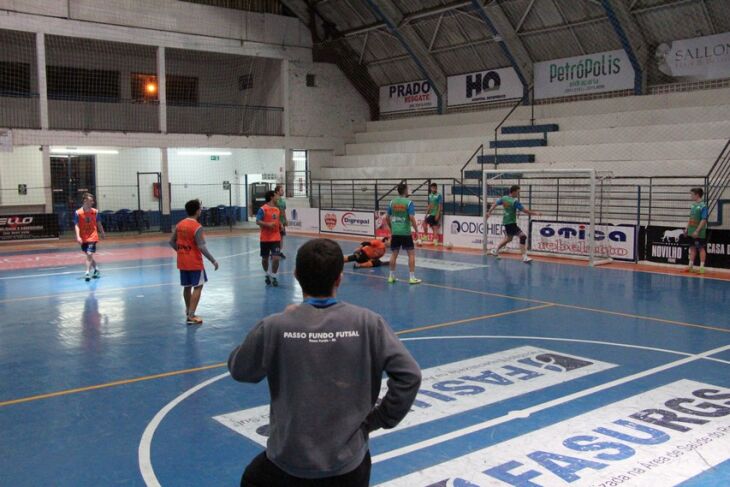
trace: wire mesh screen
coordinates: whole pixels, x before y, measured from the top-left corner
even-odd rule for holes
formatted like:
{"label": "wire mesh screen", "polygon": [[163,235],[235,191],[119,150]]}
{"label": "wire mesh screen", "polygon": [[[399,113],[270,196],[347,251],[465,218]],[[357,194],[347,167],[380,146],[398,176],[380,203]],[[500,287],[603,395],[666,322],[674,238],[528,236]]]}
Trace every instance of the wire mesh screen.
{"label": "wire mesh screen", "polygon": [[38,146],[16,146],[13,152],[0,152],[0,207],[20,207],[44,212],[45,198],[45,190],[43,174],[42,154]]}
{"label": "wire mesh screen", "polygon": [[173,49],[167,49],[166,57],[168,132],[241,135],[283,135],[283,117],[280,61],[270,59]]}
{"label": "wire mesh screen", "polygon": [[[151,97],[138,90],[137,74],[156,74],[156,49],[152,47],[58,36],[46,36],[46,48],[49,124],[51,129],[132,131],[139,132],[157,132],[159,128],[159,110],[156,96]],[[157,88],[151,85],[147,89]]]}
{"label": "wire mesh screen", "polygon": [[0,127],[29,128],[40,128],[37,62],[35,39],[35,34],[5,30],[0,30]]}

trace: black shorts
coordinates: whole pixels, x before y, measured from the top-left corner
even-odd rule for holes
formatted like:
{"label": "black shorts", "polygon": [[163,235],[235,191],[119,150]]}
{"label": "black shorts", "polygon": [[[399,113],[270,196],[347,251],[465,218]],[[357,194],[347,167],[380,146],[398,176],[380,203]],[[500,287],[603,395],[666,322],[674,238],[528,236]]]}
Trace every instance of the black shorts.
{"label": "black shorts", "polygon": [[690,237],[691,246],[692,246],[699,250],[705,248],[707,239],[705,238],[694,237]]}
{"label": "black shorts", "polygon": [[353,262],[361,263],[361,264],[369,261],[369,258],[364,252],[360,251],[356,251],[349,257],[348,262]]}
{"label": "black shorts", "polygon": [[81,251],[87,254],[92,254],[96,252],[96,248],[97,242],[86,242],[88,243],[82,243],[81,245]]}
{"label": "black shorts", "polygon": [[251,461],[244,471],[241,481],[241,487],[310,487],[314,486],[327,487],[367,487],[369,483],[371,470],[371,459],[369,451],[360,465],[350,472],[338,476],[315,479],[303,479],[292,476],[281,469],[268,459],[265,452],[262,452]]}
{"label": "black shorts", "polygon": [[390,248],[392,251],[402,249],[407,251],[409,250],[413,250],[415,247],[413,239],[411,235],[406,236],[394,235],[391,238]]}
{"label": "black shorts", "polygon": [[441,220],[437,221],[435,216],[433,215],[428,215],[425,220],[426,224],[432,227],[435,226],[440,226],[440,221]]}
{"label": "black shorts", "polygon": [[505,231],[508,236],[516,236],[521,235],[524,233],[522,231],[516,223],[512,223],[514,224],[506,224],[504,225]]}
{"label": "black shorts", "polygon": [[261,256],[263,258],[267,258],[270,256],[275,257],[279,257],[281,253],[281,245],[280,241],[270,242],[264,242],[260,242]]}

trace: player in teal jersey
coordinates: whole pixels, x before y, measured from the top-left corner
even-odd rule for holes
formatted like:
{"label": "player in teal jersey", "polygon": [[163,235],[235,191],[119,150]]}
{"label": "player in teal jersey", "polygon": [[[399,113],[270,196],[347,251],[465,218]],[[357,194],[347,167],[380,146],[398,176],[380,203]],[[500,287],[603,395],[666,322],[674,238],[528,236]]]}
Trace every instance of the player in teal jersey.
{"label": "player in teal jersey", "polygon": [[280,244],[280,259],[287,259],[283,253],[284,247],[284,238],[286,235],[287,218],[286,217],[286,202],[284,198],[284,186],[281,184],[277,184],[274,191],[275,191],[279,197],[276,204],[280,211],[280,219],[281,227],[280,233],[281,237]]}
{"label": "player in teal jersey", "polygon": [[441,194],[438,193],[438,186],[435,182],[429,185],[430,191],[428,195],[428,203],[427,214],[423,224],[423,238],[425,239],[428,235],[428,227],[430,226],[433,231],[433,245],[438,246],[441,239],[440,229],[441,225],[443,199]]}
{"label": "player in teal jersey", "polygon": [[[497,206],[501,206],[504,208],[503,223],[506,235],[496,249],[492,249],[491,254],[498,258],[500,250],[513,240],[515,236],[519,236],[523,262],[527,263],[532,260],[527,254],[527,247],[526,245],[527,237],[517,224],[517,211],[521,211],[529,215],[539,216],[540,212],[531,211],[523,206],[519,200],[520,186],[514,185],[510,187],[509,196],[504,196],[498,199],[487,212],[487,220]],[[485,239],[486,237],[486,228],[485,230]]]}
{"label": "player in teal jersey", "polygon": [[708,209],[706,204],[703,200],[704,192],[702,188],[693,188],[689,191],[693,202],[691,206],[689,220],[684,233],[692,240],[689,250],[689,262],[688,271],[693,273],[695,260],[698,250],[700,255],[700,266],[698,272],[702,274],[705,272],[706,249],[706,237],[708,213]]}
{"label": "player in teal jersey", "polygon": [[408,197],[408,188],[406,183],[400,183],[397,188],[399,196],[390,202],[387,212],[386,221],[391,230],[392,235],[391,240],[391,249],[392,255],[389,262],[390,272],[388,280],[389,283],[396,283],[395,273],[397,257],[401,248],[407,251],[408,255],[410,276],[409,277],[409,284],[419,284],[422,280],[415,278],[415,249],[411,231],[411,227],[414,232],[418,233],[418,226],[415,217],[415,207],[412,201]]}

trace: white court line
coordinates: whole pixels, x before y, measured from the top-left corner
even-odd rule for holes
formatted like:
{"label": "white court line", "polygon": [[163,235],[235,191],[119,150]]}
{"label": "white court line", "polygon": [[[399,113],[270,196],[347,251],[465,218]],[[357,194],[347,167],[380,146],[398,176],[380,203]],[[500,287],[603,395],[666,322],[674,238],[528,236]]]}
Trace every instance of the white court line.
{"label": "white court line", "polygon": [[[81,270],[77,270],[73,271],[67,271],[54,273],[36,274],[25,274],[14,276],[0,277],[0,280],[13,280],[17,279],[41,277],[66,275],[81,274]],[[155,267],[175,266],[175,262],[169,262],[167,263],[152,264],[135,266],[115,267],[102,267],[105,273],[114,271]],[[221,257],[217,259],[218,261],[240,256],[247,255],[260,252],[258,248],[250,251]],[[44,270],[53,269],[55,268],[47,268]],[[83,262],[79,266],[81,269]]]}
{"label": "white court line", "polygon": [[376,463],[400,456],[463,436],[483,430],[516,419],[526,419],[532,414],[556,406],[620,385],[701,359],[707,356],[722,352],[730,349],[730,344],[698,354],[694,354],[678,360],[596,386],[524,409],[510,412],[500,417],[438,436],[377,455],[372,458],[372,462]]}
{"label": "white court line", "polygon": [[[601,385],[519,411],[514,411],[504,416],[412,445],[378,455],[373,458],[373,463],[378,462],[460,436],[484,429],[520,417],[527,417],[532,413],[621,384],[694,361],[702,359],[720,361],[705,356],[730,350],[730,345],[725,346],[699,354],[695,354],[646,346],[591,340],[545,337],[490,335],[472,335],[468,336],[440,336],[403,338],[404,341],[440,340],[447,339],[517,339],[572,342],[604,345],[662,352],[685,356],[685,358]],[[151,459],[151,444],[155,432],[168,413],[183,401],[198,391],[228,376],[227,372],[205,381],[179,395],[159,411],[152,419],[145,429],[138,448],[138,459],[140,471],[147,487],[162,487],[155,474]]]}

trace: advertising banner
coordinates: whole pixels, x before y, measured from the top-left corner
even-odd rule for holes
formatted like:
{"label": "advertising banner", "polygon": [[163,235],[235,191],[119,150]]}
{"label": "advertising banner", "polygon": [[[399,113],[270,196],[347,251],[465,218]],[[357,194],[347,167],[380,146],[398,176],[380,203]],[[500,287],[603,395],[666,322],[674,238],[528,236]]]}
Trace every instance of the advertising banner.
{"label": "advertising banner", "polygon": [[[443,237],[444,243],[450,243],[456,247],[481,249],[484,236],[484,223],[482,217],[462,216],[447,216],[445,218],[445,224],[443,228]],[[505,236],[502,220],[501,216],[493,216],[489,218],[487,228],[488,248],[495,248]],[[518,219],[518,224],[526,233],[528,226],[528,217],[520,215]],[[519,250],[519,240],[516,238],[505,248]]]}
{"label": "advertising banner", "polygon": [[313,208],[286,208],[287,224],[287,228],[286,229],[288,233],[319,233],[319,209]]}
{"label": "advertising banner", "polygon": [[634,88],[634,71],[624,50],[616,50],[581,56],[552,60],[534,64],[534,76],[535,82],[534,93],[535,99],[540,99],[606,92]]}
{"label": "advertising banner", "polygon": [[511,68],[505,68],[451,76],[447,78],[448,94],[448,106],[454,106],[475,103],[494,102],[512,99],[520,99],[523,95],[523,86],[515,70]]}
{"label": "advertising banner", "polygon": [[[692,240],[684,235],[684,228],[659,226],[647,226],[646,233],[645,259],[652,262],[688,265],[689,261],[689,248]],[[706,266],[720,268],[730,268],[730,230],[708,230],[706,243],[707,257]]]}
{"label": "advertising banner", "polygon": [[[572,255],[588,256],[588,245],[587,234],[589,225],[585,223],[532,220],[530,231],[530,247],[533,251]],[[638,234],[637,227],[633,225],[596,225],[596,235],[595,252],[597,256],[606,256],[617,260],[632,261],[637,261],[637,250]]]}
{"label": "advertising banner", "polygon": [[328,233],[350,235],[359,235],[371,237],[375,235],[375,216],[373,212],[330,210],[321,209],[319,212],[319,231],[322,233]]}
{"label": "advertising banner", "polygon": [[[390,236],[391,232],[386,222],[385,218],[388,213],[384,210],[380,210],[374,213],[375,219],[375,236],[379,238]],[[415,216],[417,223],[419,233],[412,232],[412,236],[416,241],[420,236],[424,242],[431,240],[432,234],[429,228],[429,234],[427,239],[422,233],[423,223],[426,215],[421,213],[416,213]]]}
{"label": "advertising banner", "polygon": [[[730,426],[727,421],[727,406],[721,401],[730,396],[730,389],[721,385],[685,379],[681,379],[606,405],[602,405],[582,414],[542,428],[515,433],[514,437],[379,485],[386,486],[489,486],[508,485],[570,487],[628,486],[637,487],[679,485],[730,460]],[[700,481],[693,485],[711,485]]]}
{"label": "advertising banner", "polygon": [[37,239],[55,239],[59,238],[59,227],[57,214],[22,214],[21,215],[5,216],[0,216],[0,241],[34,240]]}
{"label": "advertising banner", "polygon": [[721,34],[674,41],[669,44],[663,43],[658,46],[655,55],[659,70],[669,76],[694,80],[704,80],[726,78],[730,77],[730,31]]}
{"label": "advertising banner", "polygon": [[383,113],[420,110],[434,108],[438,106],[437,98],[429,82],[425,80],[414,81],[383,86],[380,87],[379,102],[380,112]]}

